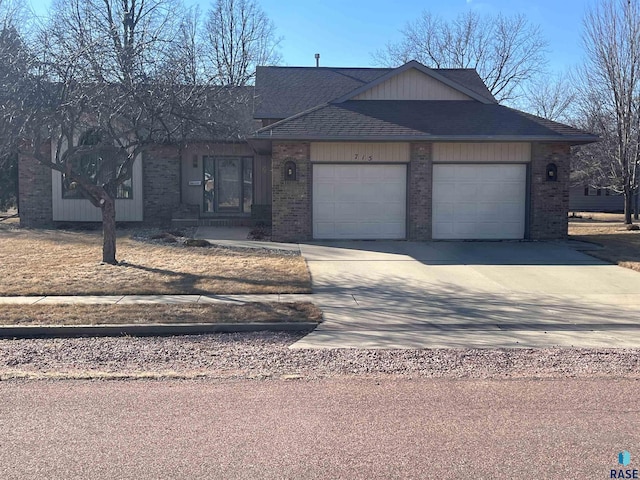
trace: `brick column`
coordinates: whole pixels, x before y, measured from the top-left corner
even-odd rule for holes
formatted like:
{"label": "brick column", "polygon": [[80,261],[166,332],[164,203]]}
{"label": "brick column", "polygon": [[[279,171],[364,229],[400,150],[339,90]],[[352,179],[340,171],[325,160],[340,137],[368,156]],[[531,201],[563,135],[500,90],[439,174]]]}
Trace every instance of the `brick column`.
{"label": "brick column", "polygon": [[173,210],[180,206],[180,178],[181,160],[179,150],[172,146],[157,146],[143,152],[143,189],[144,221],[152,223],[168,223],[171,219]]}
{"label": "brick column", "polygon": [[[306,241],[312,239],[311,212],[311,179],[310,146],[309,142],[292,142],[286,143],[274,142],[272,149],[272,237],[273,241],[291,242]],[[284,180],[284,163],[289,160],[295,161],[297,169],[297,180]]]}
{"label": "brick column", "polygon": [[431,240],[432,230],[431,224],[432,220],[432,143],[421,142],[419,143],[412,143],[410,146],[410,155],[408,187],[408,234],[407,236],[409,240],[423,241]]}
{"label": "brick column", "polygon": [[[533,240],[556,239],[567,239],[569,201],[570,149],[569,144],[554,144],[532,143],[531,159],[529,238]],[[554,163],[557,167],[557,181],[547,181],[546,170],[549,163]]]}
{"label": "brick column", "polygon": [[[20,154],[18,159],[19,203],[20,225],[27,227],[44,227],[52,225],[52,170],[32,157]],[[41,146],[41,153],[49,158],[51,150],[50,142],[48,141]]]}

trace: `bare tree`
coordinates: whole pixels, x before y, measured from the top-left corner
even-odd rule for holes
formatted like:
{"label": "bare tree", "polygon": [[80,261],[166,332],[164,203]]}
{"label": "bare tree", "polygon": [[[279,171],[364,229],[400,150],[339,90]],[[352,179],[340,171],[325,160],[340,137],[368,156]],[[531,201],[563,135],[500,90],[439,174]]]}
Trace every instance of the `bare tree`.
{"label": "bare tree", "polygon": [[11,100],[18,92],[18,88],[26,76],[29,63],[29,51],[22,34],[29,23],[24,2],[17,0],[0,0],[0,63],[1,67],[0,72],[0,211],[16,206],[18,177],[17,158],[18,146],[16,133],[20,122],[21,112],[10,110]]}
{"label": "bare tree", "polygon": [[640,149],[640,21],[640,3],[636,0],[602,0],[598,5],[588,11],[584,20],[583,42],[586,50],[586,60],[580,72],[581,108],[583,119],[604,139],[600,144],[584,150],[580,160],[582,169],[591,180],[625,195],[625,223],[632,224],[632,200],[639,187]]}
{"label": "bare tree", "polygon": [[[182,44],[185,16],[180,3],[172,0],[58,0],[53,3],[49,21],[37,39],[42,48],[33,64],[29,90],[18,99],[27,106],[28,116],[22,123],[21,135],[26,143],[24,151],[43,164],[61,173],[66,191],[76,189],[102,212],[103,234],[103,262],[116,265],[115,200],[118,191],[131,177],[133,164],[142,152],[157,144],[178,143],[199,127],[209,131],[222,129],[216,110],[216,92],[196,82],[190,62],[196,55],[195,46]],[[44,151],[41,146],[50,140],[54,147]]]}
{"label": "bare tree", "polygon": [[529,23],[524,15],[506,16],[502,15],[484,16],[473,9],[461,14],[452,21],[447,21],[426,11],[417,20],[408,23],[402,31],[404,38],[399,44],[388,44],[386,48],[373,54],[374,61],[383,66],[394,67],[413,59],[433,68],[475,68],[491,92],[499,102],[513,100],[521,94],[518,87],[545,69],[546,62],[544,54],[547,45],[541,35],[540,28]]}
{"label": "bare tree", "polygon": [[278,49],[280,38],[276,37],[276,27],[254,0],[216,0],[209,12],[206,28],[207,50],[209,64],[218,83],[222,85],[239,86],[249,85],[254,81],[256,66],[261,65],[277,65],[281,59]]}
{"label": "bare tree", "polygon": [[523,88],[524,94],[523,105],[523,109],[535,115],[551,120],[566,123],[572,123],[575,116],[573,109],[576,99],[576,94],[574,86],[566,75],[559,75],[554,77],[537,78],[529,82]]}

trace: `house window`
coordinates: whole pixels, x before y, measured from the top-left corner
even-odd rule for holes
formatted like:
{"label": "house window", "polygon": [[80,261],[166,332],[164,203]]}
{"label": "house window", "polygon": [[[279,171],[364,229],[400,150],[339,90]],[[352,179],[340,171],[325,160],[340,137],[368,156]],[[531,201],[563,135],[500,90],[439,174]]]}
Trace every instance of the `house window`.
{"label": "house window", "polygon": [[[93,184],[104,183],[115,176],[119,165],[115,162],[106,161],[103,156],[97,153],[88,153],[73,160],[72,165],[72,169],[90,180]],[[117,186],[116,193],[116,199],[133,199],[132,177]],[[63,177],[62,182],[62,199],[83,199],[85,196],[80,188],[75,188],[68,186]],[[97,145],[100,140],[100,135],[98,130],[91,130],[84,133],[79,142],[80,145]]]}
{"label": "house window", "polygon": [[203,166],[204,170],[203,185],[204,204],[203,211],[209,213],[250,213],[253,200],[253,157],[244,157],[227,156],[223,157],[204,157]]}

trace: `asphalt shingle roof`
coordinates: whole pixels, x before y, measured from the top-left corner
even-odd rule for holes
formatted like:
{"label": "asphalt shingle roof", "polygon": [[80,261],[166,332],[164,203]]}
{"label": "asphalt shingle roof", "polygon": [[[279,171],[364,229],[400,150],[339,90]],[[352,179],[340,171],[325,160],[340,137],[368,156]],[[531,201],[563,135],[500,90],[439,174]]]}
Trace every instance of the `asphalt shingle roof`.
{"label": "asphalt shingle roof", "polygon": [[325,139],[346,140],[361,139],[376,140],[409,139],[454,140],[525,139],[531,137],[553,141],[585,142],[598,140],[595,136],[572,127],[536,117],[495,103],[485,104],[474,101],[401,101],[379,100],[351,101],[323,105],[264,128],[255,133],[256,138],[283,139]]}
{"label": "asphalt shingle roof", "polygon": [[[343,96],[365,85],[394,70],[389,68],[344,68],[322,67],[258,67],[256,74],[256,105],[255,118],[268,119],[283,119]],[[493,103],[495,100],[474,69],[433,69],[434,72],[465,87]]]}

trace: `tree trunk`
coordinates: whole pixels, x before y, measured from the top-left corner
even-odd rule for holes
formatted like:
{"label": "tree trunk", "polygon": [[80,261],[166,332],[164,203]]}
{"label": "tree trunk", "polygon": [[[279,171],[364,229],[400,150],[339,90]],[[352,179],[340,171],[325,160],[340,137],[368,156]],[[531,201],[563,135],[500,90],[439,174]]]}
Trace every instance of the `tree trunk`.
{"label": "tree trunk", "polygon": [[117,264],[116,255],[116,231],[115,208],[115,200],[107,195],[101,199],[105,202],[101,205],[103,228],[103,262],[108,264],[115,265]]}
{"label": "tree trunk", "polygon": [[631,191],[625,188],[624,195],[624,209],[625,221],[624,223],[628,225],[633,223],[632,220],[632,204],[633,196]]}
{"label": "tree trunk", "polygon": [[639,220],[640,214],[640,192],[639,193],[636,189],[634,196],[635,201],[633,202],[635,203],[634,208],[634,218],[635,220]]}

